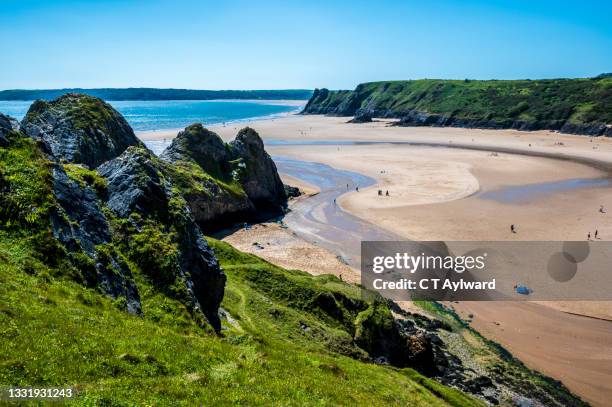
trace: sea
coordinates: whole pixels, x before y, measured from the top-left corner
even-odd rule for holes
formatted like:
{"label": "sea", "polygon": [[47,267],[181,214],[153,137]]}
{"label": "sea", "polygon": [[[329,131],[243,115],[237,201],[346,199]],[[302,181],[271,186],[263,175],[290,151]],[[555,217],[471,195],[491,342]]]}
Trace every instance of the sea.
{"label": "sea", "polygon": [[[236,100],[176,101],[107,101],[123,115],[135,131],[144,131],[180,129],[197,122],[207,125],[235,122],[263,118],[273,118],[300,111],[307,101],[296,101],[254,100]],[[0,112],[21,120],[25,115],[32,101],[0,101]]]}

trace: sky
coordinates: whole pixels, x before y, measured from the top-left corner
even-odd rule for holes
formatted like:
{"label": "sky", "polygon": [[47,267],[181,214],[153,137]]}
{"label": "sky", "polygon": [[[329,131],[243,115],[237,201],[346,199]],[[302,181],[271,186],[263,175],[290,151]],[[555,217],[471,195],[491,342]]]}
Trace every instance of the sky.
{"label": "sky", "polygon": [[525,1],[473,0],[369,1],[291,1],[207,1],[155,0],[137,1],[3,0],[0,9],[0,89],[39,89],[73,87],[148,87],[210,89],[261,89],[312,88],[351,89],[361,82],[381,80],[431,78],[510,79],[529,78],[588,77],[612,70],[612,1]]}

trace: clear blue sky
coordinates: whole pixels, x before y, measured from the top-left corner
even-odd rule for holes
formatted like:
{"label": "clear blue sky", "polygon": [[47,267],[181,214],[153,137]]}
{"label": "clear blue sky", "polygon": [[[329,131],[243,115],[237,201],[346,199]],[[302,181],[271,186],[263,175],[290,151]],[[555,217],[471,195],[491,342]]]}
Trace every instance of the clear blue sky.
{"label": "clear blue sky", "polygon": [[349,88],[366,81],[393,79],[442,78],[517,78],[584,77],[612,71],[612,1],[495,1],[426,1],[214,1],[68,1],[3,0],[0,9],[0,88],[115,87],[141,86],[210,89]]}

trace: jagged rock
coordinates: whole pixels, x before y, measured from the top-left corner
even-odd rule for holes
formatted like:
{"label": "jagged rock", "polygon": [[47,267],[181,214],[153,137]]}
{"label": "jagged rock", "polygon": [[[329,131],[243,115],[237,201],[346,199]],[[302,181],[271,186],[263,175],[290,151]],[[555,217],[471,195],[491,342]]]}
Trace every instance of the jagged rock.
{"label": "jagged rock", "polygon": [[86,95],[76,94],[66,94],[55,100],[50,102],[39,100],[32,104],[21,124],[23,131],[32,138],[42,141],[55,160],[65,160],[69,162],[84,164],[92,168],[119,155],[129,146],[143,146],[121,114],[108,104],[100,99]]}
{"label": "jagged rock", "polygon": [[200,124],[194,124],[179,133],[170,146],[162,153],[161,158],[167,162],[173,164],[173,178],[186,199],[196,221],[204,230],[213,230],[225,225],[260,218],[264,215],[278,214],[282,212],[286,204],[286,193],[274,163],[264,149],[263,142],[254,130],[247,128],[241,130],[236,139],[229,144],[225,144],[218,135],[206,129]]}
{"label": "jagged rock", "polygon": [[[197,225],[189,215],[182,231],[178,236],[178,242],[181,268],[184,272],[189,274],[192,285],[190,288],[193,292],[211,326],[219,333],[221,327],[218,310],[223,299],[226,280],[226,276],[223,272],[212,250],[206,241]],[[186,216],[189,208],[184,207]]]}
{"label": "jagged rock", "polygon": [[135,212],[141,215],[143,219],[148,219],[162,225],[167,225],[175,231],[172,235],[178,250],[177,264],[173,269],[178,275],[168,276],[173,284],[178,279],[185,287],[188,299],[181,298],[190,304],[193,310],[201,310],[215,330],[220,331],[220,321],[218,315],[218,309],[223,297],[226,278],[215,257],[194,220],[185,201],[174,193],[171,177],[162,162],[145,149],[130,147],[120,156],[100,166],[97,171],[108,181],[108,207],[120,217],[126,217]]}
{"label": "jagged rock", "polygon": [[139,294],[128,266],[121,261],[114,252],[105,250],[104,245],[110,243],[111,236],[107,220],[102,211],[97,195],[91,187],[87,186],[83,187],[77,182],[69,178],[61,165],[55,164],[53,168],[53,193],[58,205],[51,213],[51,225],[54,236],[72,253],[83,253],[94,262],[94,270],[81,270],[85,275],[88,284],[97,287],[103,292],[114,298],[124,297],[126,301],[126,308],[130,313],[141,314],[141,307]]}
{"label": "jagged rock", "polygon": [[258,210],[263,210],[280,213],[285,205],[287,198],[284,187],[279,175],[275,164],[264,148],[263,141],[256,131],[251,128],[247,127],[239,131],[238,135],[230,144],[234,158],[240,160],[244,167],[240,167],[238,172],[240,181],[247,195]]}
{"label": "jagged rock", "polygon": [[7,137],[10,132],[19,130],[19,124],[17,120],[9,116],[0,113],[0,147],[6,147],[9,145],[9,141]]}
{"label": "jagged rock", "polygon": [[245,193],[228,186],[237,183],[231,169],[229,149],[219,136],[207,130],[200,124],[192,124],[178,134],[171,144],[161,155],[161,159],[171,164],[170,169],[173,174],[174,183],[180,189],[188,204],[195,219],[204,230],[213,230],[219,227],[246,219],[254,212],[254,206]]}
{"label": "jagged rock", "polygon": [[143,149],[135,147],[129,147],[122,155],[97,167],[98,173],[107,180],[109,195],[107,205],[112,210],[120,217],[127,217],[132,212],[146,213],[167,211],[168,200],[166,194],[163,176],[159,168],[155,166],[149,153]]}
{"label": "jagged rock", "polygon": [[217,134],[203,127],[202,123],[197,123],[189,126],[179,133],[168,148],[162,154],[162,158],[171,162],[179,160],[191,159],[195,162],[206,172],[216,177],[227,177],[231,172],[231,167],[229,161],[232,159],[227,145],[223,141]]}

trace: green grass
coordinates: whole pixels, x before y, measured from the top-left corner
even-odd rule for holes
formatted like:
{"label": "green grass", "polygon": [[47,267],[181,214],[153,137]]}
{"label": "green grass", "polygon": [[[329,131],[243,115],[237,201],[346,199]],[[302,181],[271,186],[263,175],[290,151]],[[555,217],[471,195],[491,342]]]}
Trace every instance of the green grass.
{"label": "green grass", "polygon": [[556,126],[566,121],[576,124],[612,124],[612,78],[592,79],[501,80],[422,80],[374,82],[361,84],[353,91],[329,91],[325,89],[316,91],[306,107],[306,111],[318,109],[331,110],[341,108],[337,113],[351,115],[358,109],[362,108],[379,112],[390,111],[398,113],[414,110],[469,120],[494,120],[501,123],[517,120],[544,126]]}
{"label": "green grass", "polygon": [[11,148],[0,148],[0,225],[5,228],[13,229],[32,228],[39,229],[42,223],[46,224],[49,211],[53,205],[51,167],[51,163],[45,159],[33,140],[22,136],[18,133],[12,133],[9,137],[11,141]]}
{"label": "green grass", "polygon": [[99,197],[103,197],[107,194],[108,182],[95,171],[91,170],[80,164],[63,164],[63,167],[68,177],[78,183],[83,188],[88,186],[94,189]]}
{"label": "green grass", "polygon": [[[480,401],[428,379],[411,369],[401,369],[369,363],[377,336],[394,333],[389,309],[379,296],[364,294],[360,288],[328,275],[314,277],[306,273],[277,267],[255,256],[239,252],[225,243],[208,239],[228,277],[222,307],[230,313],[221,336],[216,336],[184,296],[184,281],[176,277],[176,235],[184,225],[184,198],[175,190],[166,215],[132,213],[129,218],[118,219],[105,207],[114,241],[96,246],[95,259],[80,251],[68,253],[52,236],[49,218],[56,205],[52,192],[52,164],[42,155],[33,140],[12,133],[10,148],[0,148],[0,222],[0,385],[29,386],[74,386],[79,392],[75,405],[179,405],[242,404],[310,405],[444,405],[467,406],[484,405]],[[499,350],[473,332],[474,354],[486,360],[503,381],[511,380],[522,394],[536,394],[543,401],[552,393],[560,400],[574,401],[560,385],[526,368],[511,358],[500,358]],[[95,289],[95,263],[108,266],[112,259],[131,271],[141,297],[143,316],[127,314],[125,297],[112,300]],[[63,167],[74,181],[102,192],[106,185],[97,174],[80,166],[67,164]],[[423,303],[460,333],[464,326],[446,310],[429,303]]]}
{"label": "green grass", "polygon": [[165,165],[175,184],[179,191],[186,196],[203,195],[213,197],[212,192],[210,190],[210,184],[216,184],[221,191],[231,196],[245,198],[246,194],[241,184],[236,180],[216,178],[203,170],[197,163],[188,161],[179,161],[171,165]]}
{"label": "green grass", "polygon": [[[222,306],[229,310],[237,323],[228,326],[222,337],[211,334],[194,322],[185,306],[147,285],[147,279],[140,275],[136,276],[141,291],[144,317],[130,315],[120,310],[110,299],[69,280],[52,277],[44,272],[29,274],[22,269],[21,262],[32,255],[33,248],[4,232],[0,232],[0,366],[0,383],[7,385],[74,386],[79,392],[74,405],[197,405],[201,404],[352,405],[478,406],[482,403],[457,391],[443,386],[409,369],[398,369],[370,364],[339,354],[329,346],[329,341],[340,341],[346,332],[330,325],[315,312],[306,312],[290,305],[289,301],[268,296],[264,288],[240,277],[237,258],[262,267],[258,272],[265,272],[264,262],[252,256],[245,257],[224,244],[213,242],[228,273],[227,295]],[[306,282],[324,290],[328,282]],[[304,324],[311,328],[304,332]]]}

